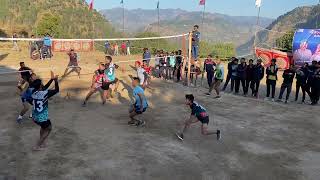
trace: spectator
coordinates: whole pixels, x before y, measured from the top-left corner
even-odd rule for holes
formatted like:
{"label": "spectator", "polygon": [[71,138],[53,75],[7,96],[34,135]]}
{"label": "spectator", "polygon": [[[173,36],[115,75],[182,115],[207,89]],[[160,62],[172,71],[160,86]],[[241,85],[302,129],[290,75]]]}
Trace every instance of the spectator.
{"label": "spectator", "polygon": [[253,76],[255,87],[254,96],[257,98],[259,98],[259,89],[261,80],[264,78],[264,73],[265,69],[262,65],[262,61],[263,60],[259,59],[258,58],[257,63],[254,67],[254,76]]}
{"label": "spectator", "polygon": [[122,42],[121,47],[121,53],[122,55],[126,55],[126,51],[127,47],[126,46],[126,42]]}
{"label": "spectator", "polygon": [[245,58],[241,58],[239,66],[237,68],[237,77],[235,89],[235,93],[238,94],[239,92],[240,87],[240,83],[241,83],[243,90],[244,96],[248,95],[247,94],[247,88],[245,83],[246,79],[246,71],[247,67]]}
{"label": "spectator", "polygon": [[285,70],[283,73],[283,82],[281,86],[280,92],[278,100],[280,102],[282,102],[282,97],[285,90],[287,89],[286,100],[285,98],[285,103],[289,103],[288,102],[292,88],[292,85],[295,74],[294,65],[290,65],[290,68]]}
{"label": "spectator", "polygon": [[148,48],[144,48],[143,51],[144,51],[143,54],[143,58],[142,56],[144,62],[145,60],[148,66],[149,66],[151,58],[151,54]]}
{"label": "spectator", "polygon": [[169,72],[169,79],[174,79],[174,75],[173,77],[174,74],[176,62],[176,60],[174,52],[171,52],[170,56],[169,57],[169,68],[168,66]]}
{"label": "spectator", "polygon": [[231,77],[232,67],[231,69],[233,62],[234,64],[235,57],[233,57],[229,60],[231,61],[229,62],[227,67],[228,71],[226,81],[222,90],[223,91],[225,91],[227,86],[228,86],[229,80],[230,82]]}
{"label": "spectator", "polygon": [[208,55],[204,62],[204,67],[203,72],[204,70],[207,74],[207,82],[209,87],[211,87],[213,81],[215,68],[216,64],[213,60],[211,55]]}
{"label": "spectator", "polygon": [[128,41],[130,40],[126,41],[127,53],[127,55],[131,55],[130,49],[131,45],[130,41]]}
{"label": "spectator", "polygon": [[[38,51],[38,46],[36,42],[36,41],[33,40],[29,42],[30,56],[31,59],[33,59],[32,55],[33,57],[33,53],[34,51]],[[34,35],[31,35],[31,39],[34,39]]]}
{"label": "spectator", "polygon": [[181,72],[182,62],[182,58],[181,54],[182,56],[182,51],[180,50],[179,49],[176,53],[176,64],[175,69],[177,76],[177,81],[178,83],[181,79]]}
{"label": "spectator", "polygon": [[313,75],[312,83],[311,87],[311,91],[312,99],[311,97],[312,102],[311,105],[317,105],[319,100],[320,94],[320,61],[314,66],[316,67]]}
{"label": "spectator", "polygon": [[194,25],[194,30],[191,32],[193,33],[192,36],[192,57],[193,57],[196,62],[199,55],[199,48],[200,36],[200,32],[198,31],[199,27],[198,25]]}
{"label": "spectator", "polygon": [[45,47],[48,51],[50,59],[52,56],[53,58],[52,49],[52,40],[49,34],[46,34],[44,38],[43,37],[43,42]]}
{"label": "spectator", "polygon": [[20,51],[20,49],[18,45],[17,40],[14,39],[19,37],[18,36],[17,33],[14,32],[12,38],[14,38],[13,41],[13,48],[11,48],[15,51]]}
{"label": "spectator", "polygon": [[235,85],[238,78],[238,74],[237,70],[238,66],[238,60],[239,59],[235,58],[232,65],[231,66],[231,93],[233,90]]}
{"label": "spectator", "polygon": [[299,100],[298,99],[300,89],[301,87],[302,93],[302,103],[306,102],[305,101],[306,91],[307,82],[307,78],[309,73],[308,67],[308,63],[305,63],[304,66],[300,67],[296,72],[296,90],[295,101]]}
{"label": "spectator", "polygon": [[115,43],[114,46],[114,56],[118,56],[119,54],[119,47],[117,43]]}
{"label": "spectator", "polygon": [[254,66],[253,61],[251,58],[249,61],[249,65],[247,66],[246,73],[246,89],[248,93],[249,86],[250,87],[252,94],[253,97],[254,95],[255,88],[254,75]]}
{"label": "spectator", "polygon": [[271,96],[273,103],[274,101],[276,87],[276,83],[278,78],[277,77],[278,68],[276,64],[276,59],[272,59],[271,62],[271,64],[268,68],[267,66],[266,72],[267,78],[266,82],[267,88],[267,94],[265,100],[269,100],[270,94],[270,88],[271,90]]}
{"label": "spectator", "polygon": [[109,55],[111,54],[110,51],[111,53],[110,49],[111,51],[111,46],[109,41],[105,41],[104,45],[105,49],[105,54]]}

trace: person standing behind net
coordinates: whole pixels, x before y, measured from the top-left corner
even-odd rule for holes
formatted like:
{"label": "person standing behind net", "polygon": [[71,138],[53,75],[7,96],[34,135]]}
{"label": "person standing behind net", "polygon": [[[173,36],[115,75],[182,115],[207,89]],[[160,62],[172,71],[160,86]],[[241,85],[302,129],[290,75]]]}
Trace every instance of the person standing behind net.
{"label": "person standing behind net", "polygon": [[236,82],[238,78],[238,74],[237,70],[238,66],[238,60],[239,59],[235,58],[231,66],[231,92],[233,92]]}
{"label": "person standing behind net", "polygon": [[127,50],[126,46],[126,42],[122,42],[121,45],[121,53],[122,55],[126,55],[126,50]]}
{"label": "person standing behind net", "polygon": [[285,103],[288,103],[289,98],[292,88],[293,78],[294,80],[295,74],[295,69],[294,65],[290,65],[290,68],[285,70],[283,73],[283,82],[281,86],[280,92],[278,100],[280,102],[282,102],[282,97],[285,90],[287,89],[286,100],[285,98]]}
{"label": "person standing behind net", "polygon": [[110,48],[111,45],[109,41],[105,41],[104,45],[105,49],[105,54],[111,55],[110,51],[111,53],[111,46]]}
{"label": "person standing behind net", "polygon": [[277,77],[278,68],[276,64],[276,59],[272,59],[271,62],[271,64],[267,67],[266,72],[267,78],[266,82],[267,88],[267,94],[265,100],[269,100],[270,94],[270,89],[271,91],[271,99],[274,103],[275,99],[274,101],[276,87],[276,83],[278,78]]}
{"label": "person standing behind net", "polygon": [[50,59],[52,56],[53,58],[52,47],[52,42],[51,38],[49,34],[46,34],[44,38],[43,39],[44,46],[48,49]]}
{"label": "person standing behind net", "polygon": [[[33,59],[32,55],[33,57],[33,52],[37,50],[38,50],[38,46],[35,40],[33,40],[29,42],[30,56],[31,59]],[[34,35],[31,35],[31,39],[34,39]]]}
{"label": "person standing behind net", "polygon": [[175,53],[173,52],[171,52],[169,59],[169,77],[171,80],[174,79],[175,68],[176,62]]}
{"label": "person standing behind net", "polygon": [[151,54],[148,48],[144,48],[143,51],[144,51],[142,57],[143,61],[146,61],[147,65],[149,66],[151,58]]}
{"label": "person standing behind net", "polygon": [[131,55],[130,49],[131,45],[130,41],[128,41],[130,40],[126,41],[127,53],[127,55]]}
{"label": "person standing behind net", "polygon": [[312,102],[311,105],[317,105],[320,97],[320,61],[314,66],[316,67],[315,71],[313,75],[313,79],[311,87]]}
{"label": "person standing behind net", "polygon": [[118,56],[119,54],[119,47],[117,43],[115,43],[114,46],[114,56]]}
{"label": "person standing behind net", "polygon": [[198,25],[194,25],[194,28],[192,32],[192,56],[196,62],[197,60],[197,59],[199,55],[199,48],[200,36],[200,32],[198,31],[199,27]]}
{"label": "person standing behind net", "polygon": [[254,67],[254,73],[253,77],[255,86],[254,92],[254,96],[257,98],[259,98],[259,89],[261,80],[264,78],[265,70],[265,69],[262,65],[262,61],[263,60],[259,59],[258,58],[257,63]]}
{"label": "person standing behind net", "polygon": [[11,48],[15,51],[20,51],[20,48],[19,48],[17,40],[14,39],[19,37],[18,36],[17,33],[14,32],[13,36],[12,34],[13,42],[13,48]]}
{"label": "person standing behind net", "polygon": [[222,91],[225,91],[231,78],[231,76],[232,68],[231,68],[233,63],[235,62],[233,62],[235,59],[235,57],[232,57],[230,60],[229,64],[228,62],[227,71],[228,69],[226,81],[224,84]]}
{"label": "person standing behind net", "polygon": [[309,77],[308,63],[306,63],[296,71],[296,88],[295,101],[299,101],[298,100],[300,89],[301,87],[302,93],[302,101],[300,102],[304,103],[305,101],[306,92],[307,80],[308,75]]}
{"label": "person standing behind net", "polygon": [[209,96],[210,96],[213,89],[216,91],[217,96],[214,98],[218,98],[222,97],[220,95],[220,86],[223,81],[224,77],[224,69],[223,65],[222,65],[220,60],[217,59],[216,62],[216,67],[215,72],[214,81],[209,87],[209,92],[205,94]]}

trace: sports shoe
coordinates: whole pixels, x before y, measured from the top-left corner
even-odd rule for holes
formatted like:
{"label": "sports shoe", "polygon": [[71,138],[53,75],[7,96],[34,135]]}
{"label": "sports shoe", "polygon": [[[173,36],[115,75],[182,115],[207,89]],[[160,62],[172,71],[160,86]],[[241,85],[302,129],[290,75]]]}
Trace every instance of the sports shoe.
{"label": "sports shoe", "polygon": [[22,124],[21,123],[23,119],[23,118],[20,114],[16,120],[18,124]]}
{"label": "sports shoe", "polygon": [[128,122],[128,125],[132,126],[136,126],[137,123],[133,120],[132,120]]}
{"label": "sports shoe", "polygon": [[31,119],[33,118],[32,111],[29,116],[30,120]]}
{"label": "sports shoe", "polygon": [[214,98],[217,99],[221,98],[221,96],[219,95]]}
{"label": "sports shoe", "polygon": [[183,134],[179,133],[176,133],[176,135],[182,142],[184,139]]}
{"label": "sports shoe", "polygon": [[136,124],[137,127],[141,127],[145,126],[146,122],[142,120],[141,121],[139,120]]}
{"label": "sports shoe", "polygon": [[212,94],[210,93],[205,93],[205,95],[210,96]]}
{"label": "sports shoe", "polygon": [[86,103],[87,104],[85,100],[82,104],[82,107],[86,107]]}
{"label": "sports shoe", "polygon": [[273,102],[275,102],[275,99],[273,98],[270,100]]}
{"label": "sports shoe", "polygon": [[219,130],[217,130],[217,140],[219,141],[221,138],[221,131]]}
{"label": "sports shoe", "polygon": [[285,100],[285,104],[289,103],[288,102],[288,100]]}

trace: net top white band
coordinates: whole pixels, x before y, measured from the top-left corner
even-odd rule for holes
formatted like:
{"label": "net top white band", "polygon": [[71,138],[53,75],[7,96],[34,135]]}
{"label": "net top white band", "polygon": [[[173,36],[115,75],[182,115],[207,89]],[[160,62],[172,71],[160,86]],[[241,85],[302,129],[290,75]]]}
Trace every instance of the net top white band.
{"label": "net top white band", "polygon": [[[189,34],[187,33],[185,34],[176,35],[168,36],[154,37],[136,38],[119,38],[101,39],[51,39],[54,41],[128,41],[126,40],[130,41],[147,40],[165,39],[181,37],[187,36]],[[4,37],[0,37],[0,41],[34,41],[43,40],[40,38],[12,38],[14,37],[8,38]]]}

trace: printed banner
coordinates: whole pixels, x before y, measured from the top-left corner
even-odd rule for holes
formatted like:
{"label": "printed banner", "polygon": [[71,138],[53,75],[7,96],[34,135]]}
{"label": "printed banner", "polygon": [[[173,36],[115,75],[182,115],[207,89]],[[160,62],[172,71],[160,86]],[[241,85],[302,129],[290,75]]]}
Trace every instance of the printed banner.
{"label": "printed banner", "polygon": [[94,42],[92,41],[62,41],[54,40],[53,43],[53,48],[52,46],[53,51],[58,52],[66,52],[70,50],[71,49],[73,49],[78,52],[84,52],[93,51],[94,49]]}
{"label": "printed banner", "polygon": [[293,59],[297,65],[302,65],[305,63],[309,63],[310,65],[313,60],[320,61],[320,29],[298,29],[295,33],[293,41]]}
{"label": "printed banner", "polygon": [[256,48],[255,50],[256,56],[262,60],[264,66],[267,66],[271,64],[271,60],[274,59],[275,59],[277,60],[277,64],[280,70],[281,69],[288,69],[290,65],[291,63],[292,65],[292,54],[272,49],[271,50],[262,48]]}

